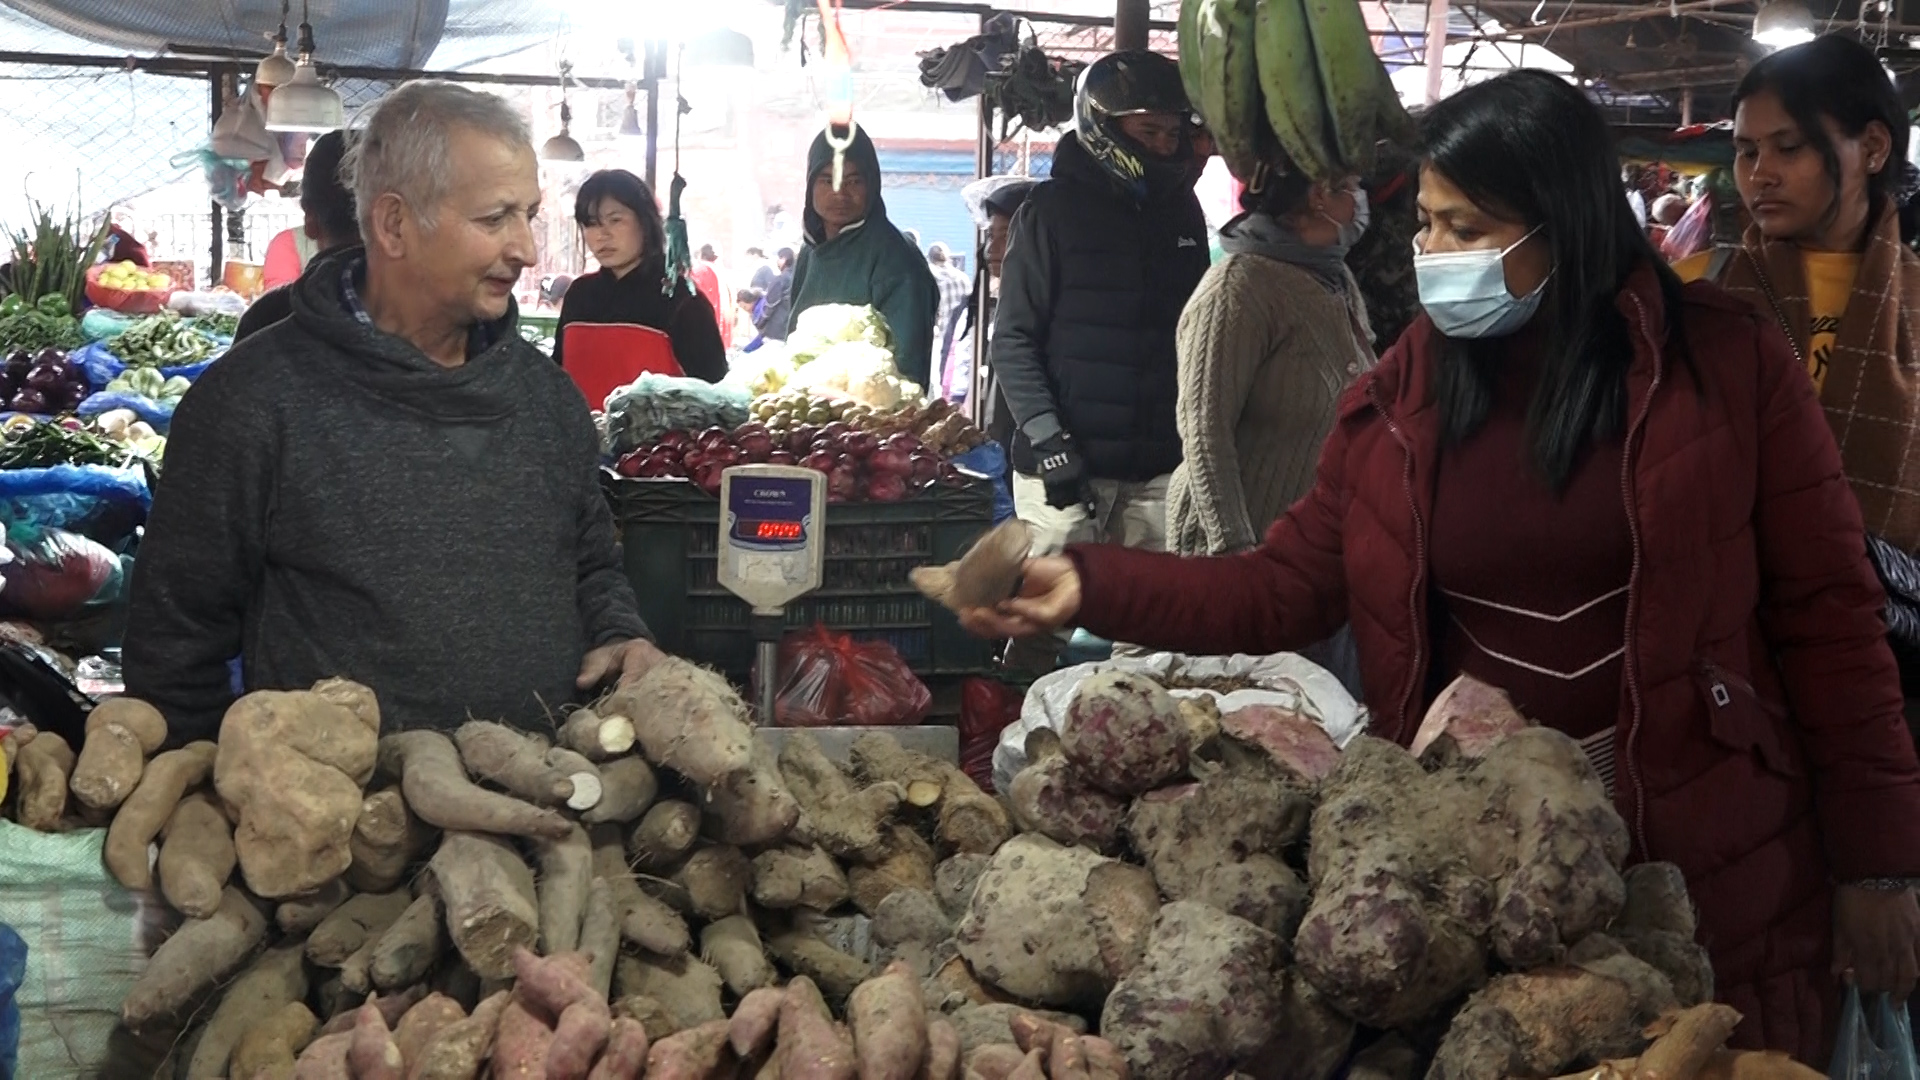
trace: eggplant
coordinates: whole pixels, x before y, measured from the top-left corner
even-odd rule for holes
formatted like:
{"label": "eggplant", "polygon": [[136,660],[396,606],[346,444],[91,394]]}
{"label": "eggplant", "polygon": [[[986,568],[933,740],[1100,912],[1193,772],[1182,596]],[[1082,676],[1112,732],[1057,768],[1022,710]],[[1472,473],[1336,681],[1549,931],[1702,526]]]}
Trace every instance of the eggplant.
{"label": "eggplant", "polygon": [[37,363],[29,372],[24,382],[25,386],[45,393],[63,387],[68,381],[64,366]]}
{"label": "eggplant", "polygon": [[9,404],[14,411],[35,414],[45,414],[48,410],[48,403],[44,394],[39,390],[30,387],[15,394]]}

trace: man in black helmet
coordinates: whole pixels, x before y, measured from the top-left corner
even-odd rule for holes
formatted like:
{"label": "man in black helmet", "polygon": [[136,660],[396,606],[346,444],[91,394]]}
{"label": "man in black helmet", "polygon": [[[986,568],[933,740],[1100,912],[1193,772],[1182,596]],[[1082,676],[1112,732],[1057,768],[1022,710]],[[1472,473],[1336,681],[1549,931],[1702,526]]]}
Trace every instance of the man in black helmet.
{"label": "man in black helmet", "polygon": [[1012,448],[1016,508],[1035,533],[1034,554],[1054,553],[1070,542],[1105,541],[1152,549],[1164,548],[1166,481],[1182,457],[1174,410],[1177,396],[1175,332],[1182,309],[1209,266],[1207,227],[1193,188],[1190,108],[1175,61],[1149,52],[1128,50],[1102,57],[1083,72],[1076,99],[1076,129],[1057,144],[1050,179],[1034,188],[1013,221],[991,344],[991,364],[1017,426]]}

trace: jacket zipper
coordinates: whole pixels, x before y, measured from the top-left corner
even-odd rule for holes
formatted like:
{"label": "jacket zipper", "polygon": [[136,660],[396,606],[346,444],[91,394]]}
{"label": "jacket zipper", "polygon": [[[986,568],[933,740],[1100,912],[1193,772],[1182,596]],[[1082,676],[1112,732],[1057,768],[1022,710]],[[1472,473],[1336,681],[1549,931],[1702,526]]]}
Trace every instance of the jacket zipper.
{"label": "jacket zipper", "polygon": [[1413,641],[1413,650],[1408,679],[1395,720],[1394,741],[1398,742],[1406,727],[1413,696],[1422,679],[1423,647],[1425,630],[1419,608],[1419,600],[1427,571],[1425,548],[1426,534],[1414,490],[1413,473],[1413,454],[1411,445],[1391,413],[1376,396],[1376,383],[1368,383],[1368,400],[1379,410],[1388,429],[1402,449],[1404,458],[1403,485],[1415,526],[1415,560],[1413,580],[1409,594],[1410,625]]}
{"label": "jacket zipper", "polygon": [[1646,421],[1664,373],[1660,350],[1652,335],[1644,305],[1638,296],[1630,295],[1635,307],[1639,329],[1654,357],[1654,374],[1641,408],[1627,431],[1622,458],[1622,494],[1632,543],[1632,558],[1629,581],[1628,614],[1624,631],[1624,668],[1631,704],[1631,711],[1623,758],[1633,791],[1633,836],[1642,858],[1652,857],[1646,838],[1646,801],[1637,748],[1643,710],[1642,694],[1638,679],[1637,648],[1635,628],[1638,616],[1639,588],[1642,559],[1642,543],[1634,498],[1633,469],[1635,453],[1634,440]]}

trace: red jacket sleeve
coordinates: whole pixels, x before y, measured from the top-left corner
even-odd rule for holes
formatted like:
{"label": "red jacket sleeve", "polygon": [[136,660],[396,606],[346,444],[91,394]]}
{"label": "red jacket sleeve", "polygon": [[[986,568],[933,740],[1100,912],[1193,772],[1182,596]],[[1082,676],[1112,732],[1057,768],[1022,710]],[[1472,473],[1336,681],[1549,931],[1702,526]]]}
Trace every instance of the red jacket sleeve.
{"label": "red jacket sleeve", "polygon": [[1261,655],[1300,648],[1327,637],[1347,621],[1347,596],[1342,556],[1342,529],[1349,492],[1346,470],[1353,429],[1374,419],[1371,410],[1356,410],[1357,396],[1364,393],[1365,378],[1342,398],[1339,421],[1324,445],[1314,487],[1270,528],[1262,548],[1237,555],[1191,558],[1099,545],[1077,545],[1067,549],[1081,576],[1082,598],[1079,621],[1086,629],[1107,639],[1199,655],[1242,653]]}
{"label": "red jacket sleeve", "polygon": [[1759,327],[1758,407],[1760,411],[1755,525],[1762,582],[1760,621],[1778,662],[1815,785],[1815,799],[1832,873],[1841,881],[1920,876],[1920,765],[1904,718],[1899,673],[1885,636],[1883,591],[1867,557],[1859,508],[1843,475],[1839,453],[1812,386],[1778,329],[1763,320]]}

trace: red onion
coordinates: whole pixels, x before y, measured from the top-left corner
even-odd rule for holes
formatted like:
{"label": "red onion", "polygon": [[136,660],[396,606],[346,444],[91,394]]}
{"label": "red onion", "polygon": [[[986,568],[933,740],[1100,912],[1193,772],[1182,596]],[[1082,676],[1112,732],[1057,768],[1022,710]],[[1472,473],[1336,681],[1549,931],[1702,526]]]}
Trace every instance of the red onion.
{"label": "red onion", "polygon": [[823,448],[816,448],[799,461],[803,467],[830,474],[840,462],[839,456],[829,449]]}
{"label": "red onion", "polygon": [[844,462],[828,473],[828,502],[833,503],[844,503],[858,500],[861,494],[861,485],[859,473],[852,464]]}
{"label": "red onion", "polygon": [[858,459],[865,459],[878,449],[879,443],[876,437],[867,432],[855,430],[848,433],[844,438],[844,444],[849,455]]}
{"label": "red onion", "polygon": [[798,457],[790,451],[784,450],[775,450],[768,455],[766,460],[768,464],[785,465],[794,465],[798,463]]}
{"label": "red onion", "polygon": [[876,472],[869,477],[867,484],[868,497],[877,502],[891,502],[903,500],[908,494],[907,480],[899,474]]}
{"label": "red onion", "polygon": [[899,446],[889,445],[880,447],[867,460],[868,468],[877,475],[884,474],[905,478],[912,477],[915,468],[913,458],[909,451]]}
{"label": "red onion", "polygon": [[692,438],[688,432],[677,430],[673,430],[663,433],[656,441],[660,447],[669,447],[677,449],[684,449],[692,443]]}
{"label": "red onion", "polygon": [[727,430],[717,427],[706,428],[695,440],[695,445],[708,449],[727,444],[729,438]]}
{"label": "red onion", "polygon": [[622,456],[616,464],[616,472],[623,477],[636,477],[642,475],[642,466],[653,456],[641,451],[636,450]]}

